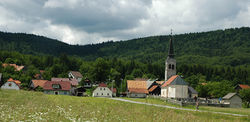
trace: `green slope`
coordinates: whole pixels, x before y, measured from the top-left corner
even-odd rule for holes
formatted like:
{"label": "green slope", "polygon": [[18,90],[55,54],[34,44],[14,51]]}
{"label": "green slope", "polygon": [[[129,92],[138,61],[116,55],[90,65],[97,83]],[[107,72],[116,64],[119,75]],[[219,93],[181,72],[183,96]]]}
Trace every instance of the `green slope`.
{"label": "green slope", "polygon": [[[70,55],[76,55],[82,57],[87,60],[93,60],[99,57],[106,57],[130,59],[138,60],[142,62],[154,62],[163,63],[167,56],[168,44],[169,36],[157,36],[134,39],[126,41],[111,42],[107,42],[98,44],[84,45],[70,45],[61,42],[57,40],[50,39],[45,37],[28,34],[18,33],[8,33],[0,32],[0,50],[18,51],[19,52],[29,54],[48,54],[57,55],[63,53]],[[174,45],[177,62],[180,64],[190,63],[195,64],[226,65],[236,66],[245,64],[249,66],[250,60],[250,27],[241,27],[243,28],[238,28],[197,33],[182,34],[174,36]]]}

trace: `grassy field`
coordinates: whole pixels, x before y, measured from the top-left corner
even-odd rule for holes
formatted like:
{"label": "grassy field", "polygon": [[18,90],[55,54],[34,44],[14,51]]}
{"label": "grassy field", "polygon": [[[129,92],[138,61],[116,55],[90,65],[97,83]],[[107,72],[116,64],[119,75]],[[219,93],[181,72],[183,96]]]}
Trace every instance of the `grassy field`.
{"label": "grassy field", "polygon": [[[250,121],[249,115],[248,117],[238,117],[227,115],[214,114],[209,112],[197,112],[177,110],[137,104],[122,102],[104,98],[79,97],[65,96],[46,95],[42,93],[37,92],[19,91],[12,91],[0,90],[0,121],[62,121],[203,121]],[[250,113],[248,109],[243,109],[238,113]],[[151,101],[158,104],[167,104],[157,100],[152,100]],[[204,109],[209,110],[222,111],[215,108],[205,108]],[[144,99],[137,99],[139,100],[149,102],[150,100]],[[239,110],[239,109],[233,110],[231,111],[235,112]],[[227,109],[230,111],[232,109]]]}

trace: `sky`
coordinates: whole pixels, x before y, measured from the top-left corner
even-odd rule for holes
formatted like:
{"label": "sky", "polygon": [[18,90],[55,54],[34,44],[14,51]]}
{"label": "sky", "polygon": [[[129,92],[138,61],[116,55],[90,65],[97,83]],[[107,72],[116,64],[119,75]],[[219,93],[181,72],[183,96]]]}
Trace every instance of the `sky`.
{"label": "sky", "polygon": [[180,34],[194,32],[200,32],[220,29],[240,27],[244,26],[249,28],[250,24],[250,0],[0,0],[0,31],[30,33],[44,36],[62,41],[69,44],[78,44],[83,45],[88,44],[99,43],[110,40],[117,41],[150,36],[163,35],[169,35],[172,28],[173,30],[173,34]]}

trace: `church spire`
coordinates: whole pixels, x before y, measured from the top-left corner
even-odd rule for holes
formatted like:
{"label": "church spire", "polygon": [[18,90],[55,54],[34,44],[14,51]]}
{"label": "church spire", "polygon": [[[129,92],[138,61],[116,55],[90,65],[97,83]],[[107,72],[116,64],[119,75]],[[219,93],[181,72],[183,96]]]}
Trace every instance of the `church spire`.
{"label": "church spire", "polygon": [[173,58],[174,58],[174,54],[173,41],[172,43],[173,39],[172,34],[172,30],[171,28],[171,33],[170,37],[169,46],[168,57]]}

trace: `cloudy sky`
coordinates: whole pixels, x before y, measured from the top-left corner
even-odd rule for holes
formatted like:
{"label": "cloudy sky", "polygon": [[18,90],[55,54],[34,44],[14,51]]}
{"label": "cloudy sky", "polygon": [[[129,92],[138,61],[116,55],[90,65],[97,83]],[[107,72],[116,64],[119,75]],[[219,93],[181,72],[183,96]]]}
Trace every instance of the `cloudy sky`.
{"label": "cloudy sky", "polygon": [[177,34],[193,32],[197,32],[236,27],[250,26],[250,0],[0,0],[0,31],[32,33],[45,36],[63,41],[70,44],[86,44],[97,43],[109,40],[126,40],[140,37],[169,34],[171,27],[174,31],[172,33]]}

